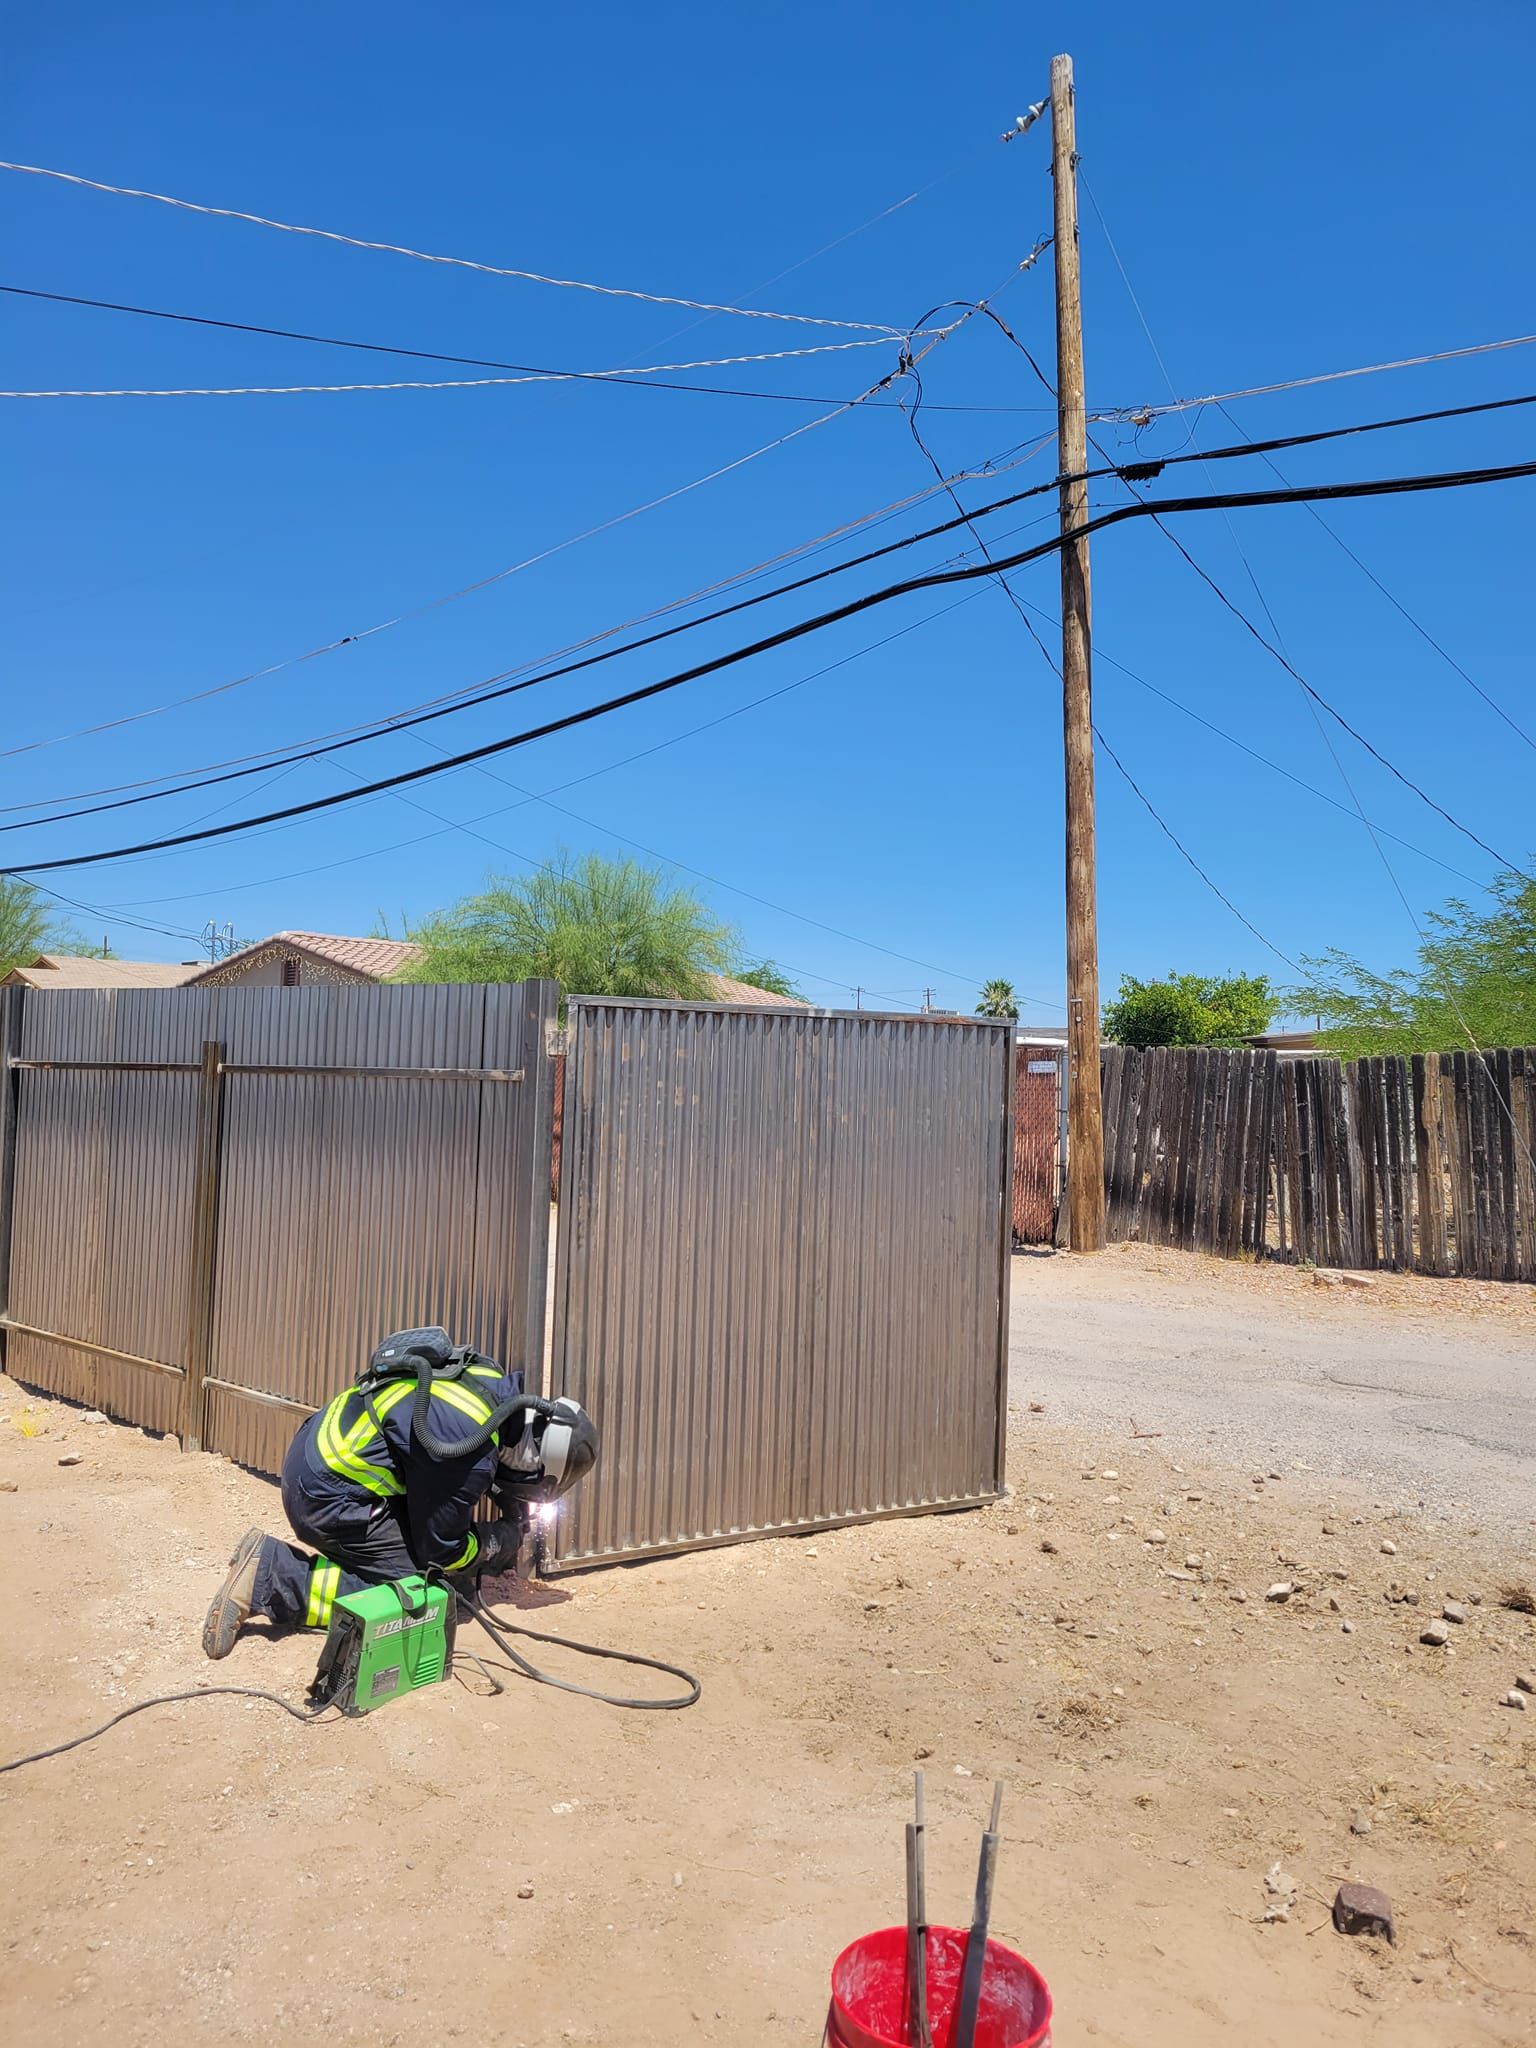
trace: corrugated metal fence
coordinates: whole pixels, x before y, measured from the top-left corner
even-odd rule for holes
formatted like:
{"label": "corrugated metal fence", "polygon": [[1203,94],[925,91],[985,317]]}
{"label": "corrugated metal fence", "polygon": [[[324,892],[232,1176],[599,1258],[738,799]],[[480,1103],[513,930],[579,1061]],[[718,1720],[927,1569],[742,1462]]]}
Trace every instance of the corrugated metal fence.
{"label": "corrugated metal fence", "polygon": [[6,991],[6,1245],[0,1244],[7,1368],[16,1378],[274,1471],[298,1419],[356,1376],[381,1333],[434,1320],[537,1380],[543,1351],[550,1106],[544,1033],[559,1000],[551,983],[509,986],[49,992]]}
{"label": "corrugated metal fence", "polygon": [[604,1432],[603,1461],[557,1526],[549,1554],[554,1567],[990,1498],[1002,1483],[1009,1229],[1011,1030],[991,1023],[571,999],[556,1286],[553,1382],[590,1405]]}

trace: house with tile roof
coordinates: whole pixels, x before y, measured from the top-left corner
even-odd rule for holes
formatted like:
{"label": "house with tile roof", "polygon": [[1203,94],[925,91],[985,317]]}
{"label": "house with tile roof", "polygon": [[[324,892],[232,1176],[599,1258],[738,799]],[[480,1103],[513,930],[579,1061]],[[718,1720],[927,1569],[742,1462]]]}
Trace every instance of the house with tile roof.
{"label": "house with tile roof", "polygon": [[19,986],[38,990],[69,989],[171,988],[181,986],[198,977],[203,961],[177,963],[130,961],[107,957],[43,953],[30,963],[13,967],[0,981],[0,986]]}
{"label": "house with tile roof", "polygon": [[[285,930],[212,964],[185,970],[184,978],[200,986],[302,986],[318,982],[333,984],[366,984],[387,981],[420,953],[412,942]],[[775,1008],[811,1007],[798,998],[783,997],[731,977],[710,975],[711,999],[724,1005]]]}
{"label": "house with tile roof", "polygon": [[419,948],[407,941],[284,930],[201,968],[192,978],[198,986],[296,986],[320,983],[335,985],[374,984],[386,981],[419,954]]}

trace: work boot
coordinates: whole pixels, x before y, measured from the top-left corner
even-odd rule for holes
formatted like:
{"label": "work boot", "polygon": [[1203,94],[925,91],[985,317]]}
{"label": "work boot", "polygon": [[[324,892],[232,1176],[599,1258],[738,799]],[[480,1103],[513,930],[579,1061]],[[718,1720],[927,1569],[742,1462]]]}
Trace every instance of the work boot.
{"label": "work boot", "polygon": [[261,1529],[252,1526],[242,1537],[231,1555],[229,1572],[210,1605],[203,1625],[202,1644],[206,1655],[212,1659],[222,1659],[230,1654],[241,1628],[250,1615],[262,1547],[267,1538]]}

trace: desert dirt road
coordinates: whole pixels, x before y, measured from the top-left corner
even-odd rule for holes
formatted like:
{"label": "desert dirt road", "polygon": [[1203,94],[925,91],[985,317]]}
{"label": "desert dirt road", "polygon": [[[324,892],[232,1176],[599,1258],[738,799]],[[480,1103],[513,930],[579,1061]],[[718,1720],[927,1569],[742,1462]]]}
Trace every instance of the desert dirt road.
{"label": "desert dirt road", "polygon": [[1014,1261],[1011,1328],[1012,1393],[1015,1402],[1042,1399],[1054,1423],[1125,1437],[1134,1422],[1165,1444],[1256,1471],[1299,1462],[1321,1476],[1353,1481],[1385,1500],[1516,1534],[1536,1529],[1536,1288],[1382,1274],[1365,1286],[1317,1284],[1306,1270],[1232,1263],[1145,1247],[1117,1246],[1092,1259],[1024,1253]]}
{"label": "desert dirt road", "polygon": [[[1536,1690],[1536,1541],[1453,1508],[1492,1453],[1441,1451],[1455,1480],[1426,1513],[1413,1486],[1333,1475],[1361,1445],[1328,1446],[1315,1363],[1388,1343],[1396,1310],[1312,1299],[1295,1275],[1216,1275],[1130,1256],[1034,1264],[1015,1297],[1025,1334],[1009,1448],[1010,1495],[990,1506],[605,1568],[518,1595],[535,1626],[667,1657],[702,1675],[703,1699],[685,1714],[625,1713],[501,1674],[500,1698],[475,1667],[364,1720],[298,1723],[255,1699],[197,1699],[139,1714],[87,1746],[0,1778],[0,2034],[9,2048],[178,2048],[316,2040],[364,2048],[495,2040],[506,2048],[815,2048],[833,1959],[853,1936],[899,1919],[913,1764],[929,1773],[929,1901],[937,1919],[964,1920],[992,1780],[1006,1784],[995,1929],[1042,1968],[1058,1996],[1057,2048],[1510,2048],[1529,2041],[1536,2008]],[[234,1539],[249,1522],[282,1525],[271,1483],[0,1380],[1,1762],[88,1729],[143,1695],[230,1681],[302,1697],[318,1638],[252,1630],[222,1666],[202,1659],[197,1627]],[[1397,1946],[1332,1931],[1328,1903],[1347,1877],[1384,1887],[1397,1914]],[[1467,1336],[1518,1357],[1522,1307],[1467,1298]],[[1291,1362],[1265,1404],[1272,1366],[1238,1304],[1252,1285],[1295,1290],[1260,1319]],[[550,1650],[561,1673],[589,1683],[594,1673]],[[1455,1323],[1417,1308],[1454,1345]]]}

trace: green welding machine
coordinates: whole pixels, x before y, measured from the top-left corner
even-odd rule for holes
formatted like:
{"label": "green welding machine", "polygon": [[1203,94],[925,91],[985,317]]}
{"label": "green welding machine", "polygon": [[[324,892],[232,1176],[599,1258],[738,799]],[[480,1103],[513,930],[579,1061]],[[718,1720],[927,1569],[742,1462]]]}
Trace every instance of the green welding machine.
{"label": "green welding machine", "polygon": [[310,1699],[355,1715],[366,1713],[399,1696],[445,1679],[451,1674],[456,1623],[454,1594],[447,1586],[416,1575],[335,1598],[330,1628],[309,1693]]}

